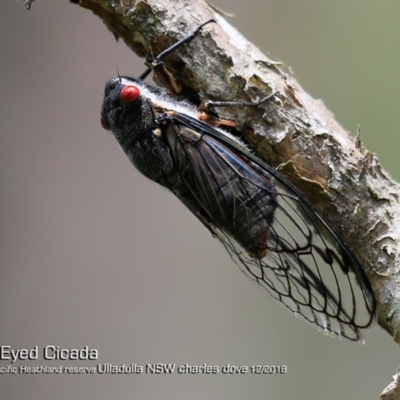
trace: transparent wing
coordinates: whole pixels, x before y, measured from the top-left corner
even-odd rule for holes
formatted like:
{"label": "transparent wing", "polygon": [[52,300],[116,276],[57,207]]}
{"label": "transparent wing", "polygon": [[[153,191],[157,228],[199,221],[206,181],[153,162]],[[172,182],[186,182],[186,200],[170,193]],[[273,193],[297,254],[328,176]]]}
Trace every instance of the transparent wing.
{"label": "transparent wing", "polygon": [[353,260],[346,255],[347,250],[340,248],[340,244],[330,243],[326,239],[329,235],[329,231],[324,232],[325,238],[318,226],[308,221],[302,228],[302,212],[294,199],[283,201],[280,194],[277,212],[271,227],[272,232],[267,243],[268,251],[263,258],[253,257],[226,233],[215,227],[214,232],[243,272],[255,282],[266,290],[276,300],[282,303],[291,311],[312,324],[325,333],[336,335],[355,341],[363,341],[360,330],[368,328],[374,321],[375,307],[373,298],[369,290],[369,285],[365,285],[364,279],[360,277]]}
{"label": "transparent wing", "polygon": [[364,272],[350,251],[297,189],[270,167],[220,132],[207,125],[178,117],[174,118],[176,137],[190,161],[195,177],[196,187],[192,189],[203,212],[197,214],[202,221],[223,244],[233,259],[245,274],[291,311],[327,334],[343,337],[353,341],[362,341],[361,330],[369,328],[375,319],[375,302],[369,282]]}

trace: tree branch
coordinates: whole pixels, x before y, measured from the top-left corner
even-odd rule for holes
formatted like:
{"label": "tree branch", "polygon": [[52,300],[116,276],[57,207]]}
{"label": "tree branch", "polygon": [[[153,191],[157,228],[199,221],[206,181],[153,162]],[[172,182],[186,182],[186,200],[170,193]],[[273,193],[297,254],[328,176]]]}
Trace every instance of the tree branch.
{"label": "tree branch", "polygon": [[281,65],[269,59],[237,32],[223,17],[220,12],[204,1],[142,0],[80,0],[79,4],[97,14],[117,38],[121,38],[136,54],[149,60],[206,20],[213,18],[217,21],[217,25],[209,25],[200,33],[200,37],[165,58],[167,69],[180,79],[187,93],[196,93],[200,99],[221,100],[256,100],[272,92],[280,93],[273,100],[259,108],[246,107],[224,110],[223,117],[242,124],[244,139],[261,158],[277,169],[299,188],[352,250],[365,270],[371,282],[378,305],[378,323],[393,336],[396,342],[400,344],[400,313],[397,306],[400,301],[400,293],[398,273],[400,262],[399,240],[400,226],[399,187],[380,166],[375,156],[364,148],[358,135],[355,140],[337,123],[321,101],[313,99],[303,90],[292,76],[281,69]]}

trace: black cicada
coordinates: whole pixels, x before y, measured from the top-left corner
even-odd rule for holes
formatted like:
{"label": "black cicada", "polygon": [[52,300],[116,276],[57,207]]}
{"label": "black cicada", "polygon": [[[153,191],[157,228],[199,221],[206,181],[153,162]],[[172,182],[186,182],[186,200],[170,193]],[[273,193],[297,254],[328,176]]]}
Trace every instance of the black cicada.
{"label": "black cicada", "polygon": [[[163,89],[151,86],[142,81],[147,72],[139,80],[119,76],[107,81],[101,115],[103,127],[111,130],[127,155],[136,168],[147,177],[172,191],[222,243],[244,273],[295,314],[300,316],[324,332],[356,341],[362,341],[361,331],[371,326],[375,318],[376,305],[370,284],[363,270],[351,252],[333,231],[302,193],[273,168],[254,155],[243,142],[214,123],[199,118],[198,108],[189,102],[177,101]],[[194,37],[204,24],[193,33],[162,53],[153,64],[158,77],[170,79],[169,74],[161,64],[162,57]],[[234,103],[213,103],[219,105],[231,105]]]}

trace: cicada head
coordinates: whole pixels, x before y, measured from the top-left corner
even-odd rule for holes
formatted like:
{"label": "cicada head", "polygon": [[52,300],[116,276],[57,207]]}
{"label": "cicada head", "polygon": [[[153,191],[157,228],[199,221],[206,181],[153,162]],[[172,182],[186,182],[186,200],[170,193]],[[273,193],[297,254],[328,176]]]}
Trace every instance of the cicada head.
{"label": "cicada head", "polygon": [[112,131],[123,148],[128,145],[133,141],[137,140],[147,132],[156,126],[155,118],[153,108],[150,101],[141,95],[141,86],[139,82],[131,78],[121,77],[116,77],[111,79],[106,83],[101,114],[101,124],[103,128]]}

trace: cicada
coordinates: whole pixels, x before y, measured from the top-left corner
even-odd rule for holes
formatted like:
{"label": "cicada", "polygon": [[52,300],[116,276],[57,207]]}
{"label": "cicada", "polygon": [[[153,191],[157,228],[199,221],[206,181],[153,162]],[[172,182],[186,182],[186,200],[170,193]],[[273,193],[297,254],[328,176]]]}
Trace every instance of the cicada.
{"label": "cicada", "polygon": [[[362,331],[372,325],[375,319],[376,305],[369,280],[354,255],[302,193],[275,169],[256,156],[241,139],[227,130],[214,111],[212,117],[204,119],[204,106],[200,114],[198,106],[188,101],[177,100],[170,91],[144,83],[148,70],[139,79],[117,76],[107,81],[101,115],[102,126],[111,131],[134,166],[144,175],[174,193],[210,232],[221,241],[233,259],[248,277],[291,311],[326,333],[356,341],[362,341]],[[152,64],[158,78],[168,86],[172,77],[162,64],[162,57],[194,38],[207,22],[159,55]],[[254,104],[217,102],[212,105],[249,106]],[[274,101],[275,93],[262,101]]]}

